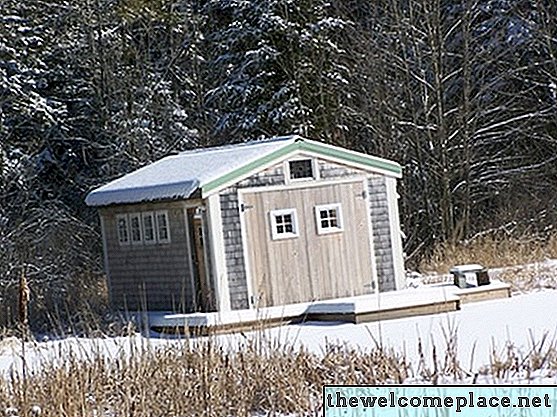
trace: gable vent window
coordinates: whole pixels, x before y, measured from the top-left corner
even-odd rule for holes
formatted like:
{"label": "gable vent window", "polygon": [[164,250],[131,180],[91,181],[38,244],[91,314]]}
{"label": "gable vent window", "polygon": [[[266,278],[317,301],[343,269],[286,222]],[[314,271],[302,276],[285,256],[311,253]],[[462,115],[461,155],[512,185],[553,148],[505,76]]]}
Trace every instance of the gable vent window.
{"label": "gable vent window", "polygon": [[272,239],[274,240],[298,237],[298,230],[296,210],[294,209],[284,209],[282,210],[275,210],[270,212],[271,220],[271,229]]}
{"label": "gable vent window", "polygon": [[116,218],[118,241],[120,245],[125,245],[129,244],[129,232],[128,227],[127,216],[125,215],[117,215]]}
{"label": "gable vent window", "polygon": [[343,230],[342,216],[341,204],[330,204],[326,205],[315,206],[315,210],[318,234],[325,234],[330,233],[339,232]]}
{"label": "gable vent window", "polygon": [[313,167],[313,163],[311,159],[305,159],[299,160],[289,161],[289,174],[291,180],[306,179],[313,179],[314,177]]}

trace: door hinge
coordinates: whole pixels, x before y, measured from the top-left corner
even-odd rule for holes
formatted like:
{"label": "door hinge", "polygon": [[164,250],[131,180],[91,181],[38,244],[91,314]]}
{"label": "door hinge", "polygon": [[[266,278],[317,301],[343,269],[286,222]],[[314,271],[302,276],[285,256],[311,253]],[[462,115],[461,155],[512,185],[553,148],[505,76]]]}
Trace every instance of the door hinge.
{"label": "door hinge", "polygon": [[240,207],[241,212],[245,212],[248,209],[250,209],[254,207],[255,206],[249,205],[245,205],[243,202],[242,204],[241,202]]}

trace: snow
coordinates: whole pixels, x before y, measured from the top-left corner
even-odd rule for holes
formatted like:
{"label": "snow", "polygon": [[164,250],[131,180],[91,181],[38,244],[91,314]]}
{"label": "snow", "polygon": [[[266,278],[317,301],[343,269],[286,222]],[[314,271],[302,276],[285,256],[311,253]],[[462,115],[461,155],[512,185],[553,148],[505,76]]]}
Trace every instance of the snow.
{"label": "snow", "polygon": [[[445,303],[459,300],[458,295],[464,292],[482,291],[485,287],[473,288],[462,290],[452,285],[425,286],[418,291],[410,289],[345,298],[339,298],[322,301],[308,302],[276,306],[259,309],[236,310],[225,312],[181,314],[149,313],[149,323],[151,327],[194,326],[206,325],[208,326],[244,323],[260,320],[295,318],[310,314],[359,314],[426,305],[434,303]],[[491,283],[491,289],[508,288],[509,286],[498,281]]]}
{"label": "snow", "polygon": [[[259,160],[271,162],[271,154],[296,142],[317,143],[325,147],[336,148],[333,146],[306,139],[296,135],[292,135],[219,147],[206,148],[183,152],[177,155],[169,156],[126,175],[92,191],[86,196],[86,203],[90,206],[101,206],[115,204],[137,203],[167,199],[187,199],[196,191],[232,172],[246,168],[251,163]],[[373,157],[377,161],[392,162],[381,158]],[[356,152],[345,150],[354,154],[360,154]],[[395,174],[396,178],[401,175]]]}
{"label": "snow", "polygon": [[275,138],[270,140],[196,150],[183,152],[177,155],[169,156],[111,182],[92,191],[86,198],[86,203],[91,206],[150,201],[163,199],[188,198],[198,189],[214,180],[292,143],[297,140],[298,136],[288,136]]}
{"label": "snow", "polygon": [[[454,328],[457,334],[459,358],[464,365],[469,364],[474,349],[474,361],[472,368],[488,364],[493,348],[501,352],[509,341],[518,347],[528,348],[532,335],[538,342],[545,333],[554,336],[557,329],[557,315],[547,314],[557,306],[557,291],[553,290],[517,296],[510,298],[463,304],[460,311],[424,316],[355,325],[349,324],[338,324],[333,326],[329,324],[311,323],[289,327],[297,336],[296,343],[314,351],[320,351],[327,340],[330,343],[348,344],[353,346],[366,347],[373,343],[372,337],[381,341],[384,346],[391,346],[398,350],[404,348],[410,362],[418,360],[417,341],[421,337],[425,352],[429,352],[434,343],[437,347],[445,345],[443,329]],[[284,329],[268,329],[269,336],[279,336]]]}
{"label": "snow", "polygon": [[[446,345],[445,334],[457,334],[457,357],[464,369],[477,372],[490,363],[492,351],[504,355],[509,343],[525,354],[532,348],[532,341],[539,342],[546,334],[553,342],[557,328],[557,315],[551,314],[557,304],[557,290],[547,290],[503,299],[464,304],[461,310],[447,313],[362,324],[330,323],[309,323],[271,328],[259,332],[213,336],[218,343],[233,349],[245,344],[246,338],[261,337],[296,347],[302,346],[311,351],[321,354],[327,344],[339,344],[366,350],[378,343],[406,356],[408,363],[415,365],[419,362],[418,339],[422,344],[427,360],[431,360],[432,346],[436,346],[438,352],[444,352]],[[158,338],[147,338],[137,335],[129,338],[85,339],[74,338],[26,345],[26,360],[28,364],[36,364],[43,360],[58,360],[62,363],[60,352],[69,352],[86,357],[96,352],[103,352],[107,355],[117,355],[137,349],[184,342],[182,340]],[[0,350],[0,374],[21,368],[21,344],[13,341]],[[550,382],[554,376],[540,375],[541,381]]]}

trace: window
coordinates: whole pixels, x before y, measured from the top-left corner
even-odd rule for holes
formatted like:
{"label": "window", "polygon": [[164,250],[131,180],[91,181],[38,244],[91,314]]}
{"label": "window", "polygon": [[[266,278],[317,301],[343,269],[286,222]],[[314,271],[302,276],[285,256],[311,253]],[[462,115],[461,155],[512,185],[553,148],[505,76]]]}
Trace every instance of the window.
{"label": "window", "polygon": [[313,163],[311,159],[304,159],[302,160],[294,160],[288,162],[289,166],[289,176],[291,180],[304,179],[314,179],[313,167]]}
{"label": "window", "polygon": [[295,209],[285,209],[281,210],[275,210],[270,212],[271,222],[271,232],[273,240],[289,238],[293,238],[298,236],[298,229],[296,211]]}
{"label": "window", "polygon": [[133,244],[141,244],[143,241],[142,234],[141,219],[141,215],[138,213],[133,213],[129,215],[130,230],[131,242]]}
{"label": "window", "polygon": [[155,225],[154,214],[151,212],[142,213],[143,233],[143,239],[146,244],[151,244],[156,242],[155,235]]}
{"label": "window", "polygon": [[170,243],[170,225],[167,211],[132,213],[127,215],[123,214],[116,215],[116,224],[118,240],[120,245],[129,245],[130,243],[134,245],[162,243]]}
{"label": "window", "polygon": [[343,230],[341,205],[337,203],[336,204],[320,205],[315,207],[317,227],[318,234],[324,234],[329,233],[338,232]]}
{"label": "window", "polygon": [[170,233],[168,217],[168,211],[156,211],[156,229],[157,239],[158,243],[170,243]]}
{"label": "window", "polygon": [[128,226],[127,217],[124,213],[124,215],[117,215],[116,218],[117,229],[118,241],[120,245],[125,245],[129,244],[129,233]]}

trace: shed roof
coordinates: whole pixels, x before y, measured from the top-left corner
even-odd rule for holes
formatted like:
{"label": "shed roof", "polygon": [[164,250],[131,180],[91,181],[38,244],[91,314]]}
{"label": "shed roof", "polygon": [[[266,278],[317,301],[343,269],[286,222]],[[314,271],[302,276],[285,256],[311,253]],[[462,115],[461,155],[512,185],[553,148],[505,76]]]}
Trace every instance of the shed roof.
{"label": "shed roof", "polygon": [[187,151],[166,157],[91,191],[86,198],[86,203],[91,206],[101,206],[173,199],[187,199],[196,191],[201,191],[201,196],[205,197],[251,174],[296,152],[304,152],[336,160],[349,165],[356,165],[362,168],[396,177],[401,177],[401,167],[397,163],[384,159],[303,138],[299,136],[286,136],[259,141]]}

